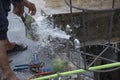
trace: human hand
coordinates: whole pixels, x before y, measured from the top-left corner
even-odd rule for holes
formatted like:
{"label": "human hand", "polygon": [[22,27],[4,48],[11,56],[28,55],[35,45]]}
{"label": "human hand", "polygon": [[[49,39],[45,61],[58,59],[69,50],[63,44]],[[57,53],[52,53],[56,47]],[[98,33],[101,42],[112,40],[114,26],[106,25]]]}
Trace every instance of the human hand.
{"label": "human hand", "polygon": [[36,8],[34,4],[26,0],[24,0],[24,6],[25,6],[29,9],[29,13],[32,15],[35,15],[36,13]]}

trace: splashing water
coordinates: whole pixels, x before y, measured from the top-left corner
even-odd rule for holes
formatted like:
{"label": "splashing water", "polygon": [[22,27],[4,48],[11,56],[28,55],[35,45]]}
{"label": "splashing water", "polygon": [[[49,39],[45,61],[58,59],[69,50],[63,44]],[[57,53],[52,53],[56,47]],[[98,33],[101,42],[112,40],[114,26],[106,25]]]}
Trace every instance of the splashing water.
{"label": "splashing water", "polygon": [[[59,50],[60,47],[59,46],[62,46],[58,44],[56,45],[56,43],[54,42],[54,45],[52,47],[51,44],[49,43],[49,37],[51,37],[53,40],[55,38],[61,39],[63,41],[63,39],[66,39],[69,45],[69,38],[72,36],[68,35],[63,31],[62,30],[54,26],[52,22],[53,22],[48,20],[48,16],[39,16],[38,18],[35,18],[36,21],[37,23],[39,25],[36,27],[37,29],[36,28],[37,32],[36,33],[41,37],[39,38],[40,40],[38,41],[38,45],[40,45],[39,48],[41,48],[41,49],[39,49],[40,52],[44,53],[44,54],[40,54],[43,57],[44,56],[45,57],[46,53],[47,55],[45,59],[49,58],[50,56],[54,56],[55,53],[58,54],[57,52],[59,52],[61,54],[62,53],[62,50],[64,51],[64,49],[66,49],[65,51],[66,53],[65,54],[67,54],[67,52],[70,53],[67,51],[66,50],[68,50],[68,49],[66,49],[67,47],[63,49],[63,48],[62,48],[62,50],[61,49]],[[74,53],[74,56],[76,54],[76,55],[80,56],[79,58],[77,58],[77,63],[79,63],[80,65],[78,65],[83,67],[84,63],[83,63],[83,60],[81,56],[81,54],[77,54],[77,53],[80,53],[75,51],[75,52],[71,52],[71,53]],[[81,46],[80,46],[80,41],[77,39],[74,40],[74,42],[76,45],[75,46],[77,49],[80,48]],[[68,68],[70,67],[70,69],[76,69],[76,66],[71,63],[68,63],[69,66]],[[50,61],[54,61],[54,60],[58,59],[58,56],[55,56],[56,57],[50,58]],[[57,51],[55,51],[56,48],[52,48],[57,46]],[[45,51],[47,51],[47,52],[42,52],[42,50],[44,50],[45,49]],[[50,50],[52,49],[52,51],[49,52],[49,48],[50,48]],[[46,63],[50,63],[50,62],[46,62]],[[52,66],[47,64],[48,66]],[[48,48],[45,48],[45,47],[48,47]],[[64,56],[66,60],[66,57]],[[62,60],[63,60],[63,57],[62,57]],[[62,47],[64,47],[63,45]],[[73,60],[74,62],[75,60]],[[44,60],[44,59],[41,59]],[[58,65],[61,66],[61,65]],[[51,54],[51,53],[53,53]],[[64,55],[62,54],[62,55]],[[48,55],[50,55],[48,56]],[[71,55],[71,56],[73,56]],[[75,58],[73,57],[73,58]],[[49,61],[49,59],[48,60]],[[68,62],[70,62],[68,61]],[[63,67],[63,65],[62,66]],[[66,45],[66,44],[65,44]],[[49,46],[50,45],[50,46]],[[57,45],[58,45],[58,46]],[[51,46],[51,47],[50,46]],[[41,48],[42,47],[42,48]],[[69,48],[69,47],[68,47]],[[54,52],[53,51],[54,51]],[[61,51],[61,52],[60,51]],[[61,58],[61,57],[60,58]],[[82,62],[81,61],[82,61]],[[63,80],[64,80],[64,79]]]}
{"label": "splashing water", "polygon": [[39,26],[37,28],[37,32],[40,37],[39,43],[43,44],[41,46],[49,45],[48,44],[48,37],[51,36],[53,38],[58,38],[69,39],[70,35],[68,35],[63,31],[58,28],[54,28],[53,24],[49,21],[47,20],[47,16],[38,16],[40,17],[36,18],[36,22],[37,22]]}

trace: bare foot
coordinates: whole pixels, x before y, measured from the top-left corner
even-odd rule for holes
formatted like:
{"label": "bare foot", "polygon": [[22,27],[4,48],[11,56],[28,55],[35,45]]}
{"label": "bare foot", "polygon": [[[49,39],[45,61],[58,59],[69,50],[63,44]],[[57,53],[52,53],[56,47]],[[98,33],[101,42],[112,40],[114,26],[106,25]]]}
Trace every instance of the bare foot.
{"label": "bare foot", "polygon": [[[4,40],[4,42],[6,46],[6,49],[8,51],[9,54],[10,50],[12,50],[16,46],[16,43],[13,42],[11,42],[7,39],[7,40]],[[27,49],[27,46],[25,44],[17,44],[18,45],[21,46],[22,49],[20,51],[22,51],[22,50]],[[19,51],[19,50],[18,51]]]}
{"label": "bare foot", "polygon": [[19,80],[12,71],[10,72],[3,73],[3,75],[2,80]]}
{"label": "bare foot", "polygon": [[7,39],[5,40],[3,40],[6,46],[6,50],[8,50],[14,47],[15,45],[15,43],[11,42]]}

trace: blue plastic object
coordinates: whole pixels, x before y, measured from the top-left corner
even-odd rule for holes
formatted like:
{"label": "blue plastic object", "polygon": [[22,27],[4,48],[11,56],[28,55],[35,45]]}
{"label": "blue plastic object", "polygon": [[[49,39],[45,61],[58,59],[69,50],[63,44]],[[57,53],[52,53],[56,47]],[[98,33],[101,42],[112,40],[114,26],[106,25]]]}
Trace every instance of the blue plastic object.
{"label": "blue plastic object", "polygon": [[36,52],[34,55],[34,64],[39,64],[39,60]]}
{"label": "blue plastic object", "polygon": [[15,67],[20,67],[25,66],[29,66],[29,64],[22,64],[20,65],[15,65]]}
{"label": "blue plastic object", "polygon": [[41,72],[52,72],[52,69],[47,67],[44,67],[39,69]]}
{"label": "blue plastic object", "polygon": [[29,69],[29,67],[22,67],[20,68],[16,68],[12,70],[14,71],[21,71],[27,69]]}

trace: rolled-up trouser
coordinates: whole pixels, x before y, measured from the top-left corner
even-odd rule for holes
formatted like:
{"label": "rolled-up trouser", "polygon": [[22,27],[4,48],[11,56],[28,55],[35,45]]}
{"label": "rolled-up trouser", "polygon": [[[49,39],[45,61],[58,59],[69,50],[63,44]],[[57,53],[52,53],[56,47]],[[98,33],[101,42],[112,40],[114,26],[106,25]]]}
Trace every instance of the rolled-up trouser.
{"label": "rolled-up trouser", "polygon": [[8,27],[8,22],[7,15],[8,13],[3,6],[2,1],[0,0],[0,40],[4,40],[7,39],[7,35]]}

